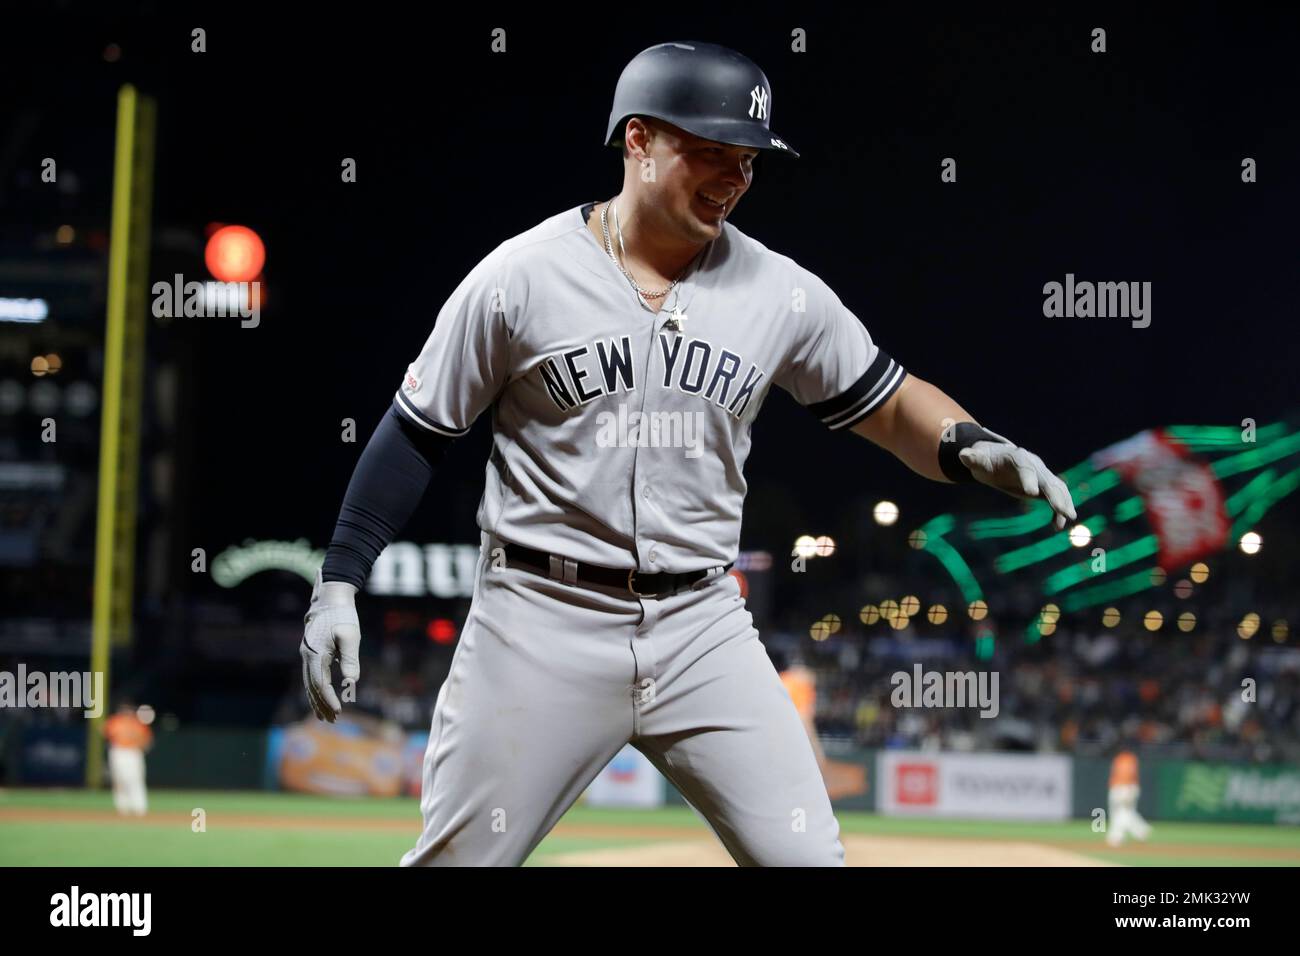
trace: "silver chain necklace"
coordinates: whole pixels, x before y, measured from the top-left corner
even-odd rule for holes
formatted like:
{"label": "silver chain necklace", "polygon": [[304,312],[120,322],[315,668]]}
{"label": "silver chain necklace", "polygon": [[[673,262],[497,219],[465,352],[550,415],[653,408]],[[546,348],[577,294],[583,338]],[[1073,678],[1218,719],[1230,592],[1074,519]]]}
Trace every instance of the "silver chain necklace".
{"label": "silver chain necklace", "polygon": [[[673,290],[680,280],[680,276],[672,281],[663,291],[653,292],[642,289],[629,271],[622,263],[614,252],[609,231],[607,215],[610,208],[613,204],[612,199],[602,207],[601,216],[601,222],[606,252],[614,263],[625,276],[639,295],[647,299],[655,299],[664,297]],[[626,255],[619,217],[615,209],[615,225],[619,241],[620,250]]]}

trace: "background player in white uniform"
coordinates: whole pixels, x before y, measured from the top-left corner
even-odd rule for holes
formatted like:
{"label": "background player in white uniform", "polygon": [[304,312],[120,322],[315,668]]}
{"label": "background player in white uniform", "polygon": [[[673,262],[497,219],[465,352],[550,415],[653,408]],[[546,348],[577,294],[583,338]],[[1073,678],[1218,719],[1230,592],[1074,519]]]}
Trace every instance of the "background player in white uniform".
{"label": "background player in white uniform", "polygon": [[359,629],[353,598],[375,558],[411,515],[445,446],[491,408],[493,443],[478,520],[483,538],[471,609],[435,708],[423,779],[424,832],[403,865],[520,864],[616,752],[630,741],[646,754],[706,819],[735,860],[744,865],[839,865],[844,861],[836,823],[808,737],[756,633],[730,567],[737,553],[751,425],[772,386],[784,388],[831,428],[857,431],[934,480],[980,480],[1013,494],[1047,499],[1059,528],[1075,514],[1068,492],[1036,456],[986,431],[943,392],[902,370],[818,276],[740,232],[726,220],[751,183],[753,159],[761,148],[798,155],[769,129],[771,91],[761,69],[738,53],[710,44],[662,44],[638,54],[619,78],[606,142],[625,145],[623,189],[611,201],[569,208],[497,247],[454,290],[356,467],[307,615],[302,654],[307,694],[318,717],[333,721],[342,711],[329,663],[340,660],[346,695],[359,676]]}
{"label": "background player in white uniform", "polygon": [[144,816],[147,811],[147,799],[145,753],[152,746],[153,732],[139,717],[135,707],[129,700],[119,703],[118,711],[105,722],[104,734],[109,746],[108,761],[115,808],[121,816]]}

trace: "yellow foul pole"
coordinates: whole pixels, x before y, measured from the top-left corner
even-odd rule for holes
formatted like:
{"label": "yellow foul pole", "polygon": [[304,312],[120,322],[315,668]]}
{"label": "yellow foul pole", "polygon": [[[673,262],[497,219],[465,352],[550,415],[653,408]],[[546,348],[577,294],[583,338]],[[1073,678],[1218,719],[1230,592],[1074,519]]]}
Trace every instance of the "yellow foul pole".
{"label": "yellow foul pole", "polygon": [[[130,644],[135,554],[135,533],[140,441],[154,137],[154,102],[139,95],[133,86],[125,85],[119,90],[111,221],[101,429],[92,629],[91,671],[104,674],[105,695],[110,689],[109,671],[111,647]],[[93,789],[102,785],[103,714],[89,721],[87,737],[86,784]]]}

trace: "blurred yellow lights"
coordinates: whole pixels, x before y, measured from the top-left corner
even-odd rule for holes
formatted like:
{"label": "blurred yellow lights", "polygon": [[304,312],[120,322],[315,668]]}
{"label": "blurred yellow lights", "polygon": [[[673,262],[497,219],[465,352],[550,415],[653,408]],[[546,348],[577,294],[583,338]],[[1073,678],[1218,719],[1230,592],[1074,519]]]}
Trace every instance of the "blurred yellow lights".
{"label": "blurred yellow lights", "polygon": [[968,606],[968,613],[971,619],[978,621],[984,619],[988,613],[988,605],[982,600],[977,600],[972,602]]}
{"label": "blurred yellow lights", "polygon": [[1244,554],[1251,555],[1257,554],[1260,550],[1262,546],[1262,537],[1256,532],[1250,531],[1243,534],[1240,540],[1239,545],[1240,549]]}
{"label": "blurred yellow lights", "polygon": [[75,229],[70,225],[64,225],[60,226],[56,231],[56,242],[60,245],[70,245],[75,239]]}
{"label": "blurred yellow lights", "polygon": [[1183,612],[1178,616],[1177,623],[1179,630],[1186,633],[1191,631],[1195,628],[1196,622],[1196,617],[1194,613],[1190,612]]}
{"label": "blurred yellow lights", "polygon": [[894,616],[890,621],[890,625],[896,630],[902,630],[908,627],[911,619],[901,613]]}
{"label": "blurred yellow lights", "polygon": [[1158,567],[1152,569],[1150,576],[1151,585],[1157,587],[1161,586],[1167,581],[1167,574],[1162,568]]}
{"label": "blurred yellow lights", "polygon": [[1041,618],[1044,623],[1054,624],[1058,622],[1060,615],[1060,611],[1059,606],[1050,603],[1044,607],[1040,613]]}
{"label": "blurred yellow lights", "polygon": [[1085,525],[1079,524],[1071,528],[1068,534],[1069,541],[1074,546],[1080,548],[1084,547],[1092,540],[1092,533]]}
{"label": "blurred yellow lights", "polygon": [[915,595],[909,595],[902,598],[900,605],[900,611],[909,617],[913,616],[918,613],[920,606],[920,601]]}
{"label": "blurred yellow lights", "polygon": [[1103,613],[1102,618],[1103,625],[1108,628],[1112,628],[1118,625],[1121,619],[1121,615],[1118,609],[1113,607],[1107,607]]}
{"label": "blurred yellow lights", "polygon": [[877,524],[884,526],[890,526],[896,523],[900,515],[898,506],[893,502],[887,500],[883,500],[875,504],[873,511],[873,517]]}
{"label": "blurred yellow lights", "polygon": [[30,367],[32,374],[37,377],[42,377],[50,371],[49,363],[45,356],[41,355],[37,355],[31,359]]}
{"label": "blurred yellow lights", "polygon": [[1041,621],[1038,626],[1039,633],[1044,636],[1051,636],[1055,631],[1057,626],[1055,622]]}
{"label": "blurred yellow lights", "polygon": [[1256,613],[1252,612],[1245,615],[1239,624],[1237,630],[1238,635],[1243,639],[1250,639],[1258,632],[1260,625],[1260,616]]}
{"label": "blurred yellow lights", "polygon": [[1209,576],[1209,566],[1202,562],[1197,562],[1190,567],[1189,576],[1194,583],[1201,584],[1208,580]]}
{"label": "blurred yellow lights", "polygon": [[1194,590],[1194,586],[1190,580],[1182,579],[1177,582],[1174,587],[1174,592],[1177,597],[1181,599],[1185,599],[1190,597]]}
{"label": "blurred yellow lights", "polygon": [[869,604],[861,608],[858,616],[863,624],[872,625],[878,622],[881,618],[880,610],[874,604]]}
{"label": "blurred yellow lights", "polygon": [[1284,620],[1278,620],[1273,623],[1271,631],[1274,641],[1280,643],[1285,641],[1289,635],[1289,628],[1288,623]]}
{"label": "blurred yellow lights", "polygon": [[900,614],[900,608],[898,602],[891,599],[881,603],[879,608],[881,616],[892,623]]}
{"label": "blurred yellow lights", "polygon": [[816,537],[809,535],[801,535],[795,540],[794,551],[795,556],[805,559],[815,557],[827,557],[833,555],[836,549],[835,540],[825,535]]}
{"label": "blurred yellow lights", "polygon": [[840,631],[842,627],[842,621],[838,615],[831,613],[825,615],[820,619],[812,624],[810,628],[810,635],[814,641],[823,641]]}
{"label": "blurred yellow lights", "polygon": [[928,540],[926,533],[921,530],[917,530],[910,533],[908,539],[908,543],[910,547],[920,550],[925,548]]}
{"label": "blurred yellow lights", "polygon": [[1158,611],[1153,610],[1147,612],[1143,622],[1146,629],[1153,632],[1159,630],[1163,624],[1163,615]]}
{"label": "blurred yellow lights", "polygon": [[938,604],[930,607],[928,610],[927,616],[930,623],[937,625],[945,623],[948,617],[948,611],[944,605]]}

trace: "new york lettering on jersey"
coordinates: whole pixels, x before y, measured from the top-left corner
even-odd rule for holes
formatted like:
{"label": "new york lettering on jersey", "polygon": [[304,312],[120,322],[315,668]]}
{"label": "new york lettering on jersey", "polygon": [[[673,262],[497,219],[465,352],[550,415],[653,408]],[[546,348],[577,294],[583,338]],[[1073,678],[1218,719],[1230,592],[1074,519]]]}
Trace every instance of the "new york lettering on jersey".
{"label": "new york lettering on jersey", "polygon": [[[740,419],[766,374],[750,362],[740,383],[736,381],[745,361],[740,354],[698,338],[688,338],[676,333],[661,333],[657,339],[663,367],[662,388],[675,388],[684,395],[701,396]],[[636,362],[630,336],[623,336],[620,341],[599,341],[549,357],[537,367],[550,398],[562,412],[603,396],[636,391],[635,368],[643,363]]]}

